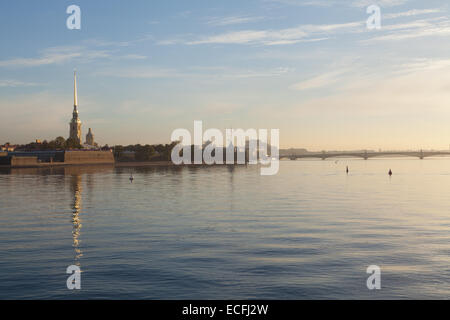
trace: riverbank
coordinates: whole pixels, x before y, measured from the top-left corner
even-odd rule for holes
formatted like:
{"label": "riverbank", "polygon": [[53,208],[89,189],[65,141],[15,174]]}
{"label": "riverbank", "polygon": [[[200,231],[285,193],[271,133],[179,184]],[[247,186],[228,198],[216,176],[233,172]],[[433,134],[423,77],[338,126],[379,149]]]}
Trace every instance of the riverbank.
{"label": "riverbank", "polygon": [[[61,162],[39,163],[35,163],[10,166],[12,165],[0,165],[0,168],[4,168],[8,169],[13,168],[42,168],[65,167],[90,166],[96,166],[107,165],[113,167],[169,167],[192,166],[202,167],[205,166],[217,166],[217,164],[209,165],[204,163],[202,164],[185,164],[177,165],[170,161],[155,161],[151,162],[127,162],[99,163],[69,163]],[[230,166],[235,166],[237,165],[241,166],[246,164],[234,164]]]}
{"label": "riverbank", "polygon": [[[197,167],[204,166],[217,166],[221,164],[212,164],[212,165],[204,163],[202,164],[181,164],[179,165],[175,164],[171,161],[152,161],[154,162],[148,161],[150,162],[115,162],[115,167],[143,167],[172,166],[170,167],[177,166],[177,167],[184,166],[199,166]],[[247,164],[242,164],[234,163],[236,164],[232,164],[232,166],[236,166],[237,165],[241,166]]]}

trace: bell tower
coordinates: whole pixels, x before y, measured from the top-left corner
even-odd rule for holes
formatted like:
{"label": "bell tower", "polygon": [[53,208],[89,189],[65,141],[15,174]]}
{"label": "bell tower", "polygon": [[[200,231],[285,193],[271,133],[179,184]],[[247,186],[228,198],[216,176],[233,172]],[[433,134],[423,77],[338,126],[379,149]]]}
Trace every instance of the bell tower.
{"label": "bell tower", "polygon": [[79,118],[78,112],[77,91],[76,75],[76,71],[74,71],[74,106],[72,119],[70,123],[70,133],[69,138],[75,139],[77,141],[81,144],[81,121]]}
{"label": "bell tower", "polygon": [[88,133],[86,136],[86,144],[92,146],[96,145],[95,144],[94,140],[94,136],[90,127]]}

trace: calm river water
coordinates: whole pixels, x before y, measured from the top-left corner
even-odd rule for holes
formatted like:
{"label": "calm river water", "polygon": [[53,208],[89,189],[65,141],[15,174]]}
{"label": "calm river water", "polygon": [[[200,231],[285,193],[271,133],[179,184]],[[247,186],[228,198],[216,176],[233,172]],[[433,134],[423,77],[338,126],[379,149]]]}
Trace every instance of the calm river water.
{"label": "calm river water", "polygon": [[[301,161],[282,161],[279,174],[272,176],[260,176],[258,167],[149,167],[145,168],[73,167],[49,169],[0,170],[0,299],[80,299],[85,298],[150,299],[337,299],[450,298],[450,159],[404,159]],[[68,290],[66,286],[66,267],[77,264],[81,269],[81,290]],[[378,265],[381,269],[381,290],[368,290],[366,284],[368,265]],[[395,173],[390,179],[387,173],[390,168]],[[344,171],[348,164],[350,171],[349,176]],[[134,177],[133,184],[129,179],[131,171]]]}

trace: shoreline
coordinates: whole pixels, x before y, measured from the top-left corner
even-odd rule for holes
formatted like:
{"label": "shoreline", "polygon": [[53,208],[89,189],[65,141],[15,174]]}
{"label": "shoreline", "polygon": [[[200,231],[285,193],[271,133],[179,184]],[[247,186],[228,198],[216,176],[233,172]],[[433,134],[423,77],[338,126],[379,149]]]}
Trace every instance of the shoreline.
{"label": "shoreline", "polygon": [[[95,166],[100,166],[123,167],[183,167],[187,166],[206,167],[214,166],[217,164],[209,165],[204,163],[202,164],[183,164],[177,165],[170,161],[148,161],[144,162],[125,162],[103,163],[63,163],[65,162],[42,163],[30,165],[21,165],[17,166],[5,165],[0,165],[0,169],[5,168],[5,169],[26,168],[41,168],[64,167],[72,167]],[[227,166],[234,166],[238,165],[241,166],[247,164],[235,164],[229,165]]]}

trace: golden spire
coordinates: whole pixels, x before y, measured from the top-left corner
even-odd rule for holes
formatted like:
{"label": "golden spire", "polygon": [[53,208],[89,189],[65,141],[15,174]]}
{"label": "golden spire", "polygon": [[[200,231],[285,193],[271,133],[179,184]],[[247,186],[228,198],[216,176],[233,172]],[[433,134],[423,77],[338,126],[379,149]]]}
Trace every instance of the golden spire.
{"label": "golden spire", "polygon": [[76,111],[77,104],[78,106],[77,99],[77,91],[76,74],[76,70],[74,70],[74,108]]}

